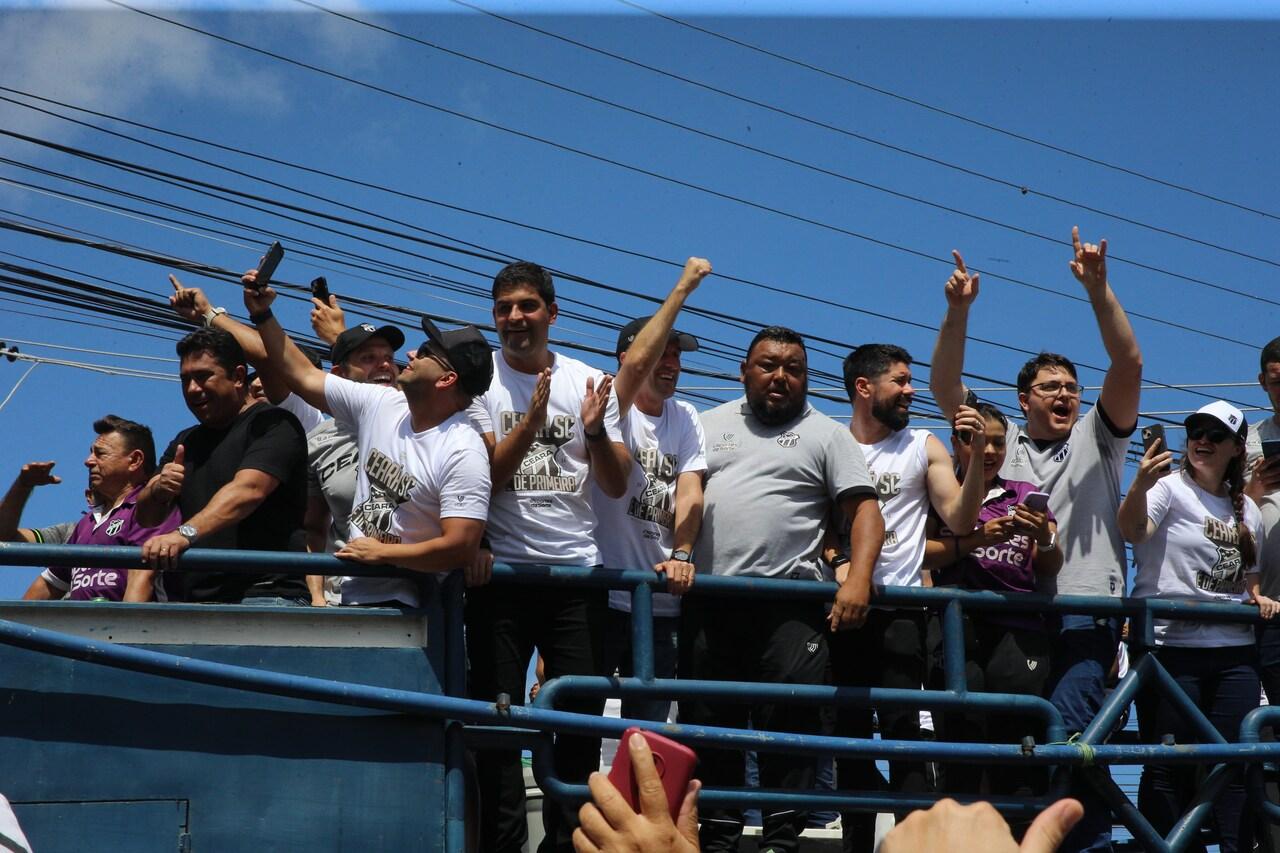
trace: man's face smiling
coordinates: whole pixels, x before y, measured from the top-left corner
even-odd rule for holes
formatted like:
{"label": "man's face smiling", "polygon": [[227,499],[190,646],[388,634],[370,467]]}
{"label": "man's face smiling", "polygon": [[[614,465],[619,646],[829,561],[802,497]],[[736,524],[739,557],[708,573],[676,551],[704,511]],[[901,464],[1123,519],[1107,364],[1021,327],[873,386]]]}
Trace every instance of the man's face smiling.
{"label": "man's face smiling", "polygon": [[742,366],[741,375],[748,403],[758,420],[767,425],[780,425],[795,419],[803,411],[807,395],[807,357],[802,345],[771,340],[764,340],[757,343]]}
{"label": "man's face smiling", "polygon": [[209,352],[196,352],[183,359],[180,365],[180,377],[184,399],[190,411],[201,423],[217,427],[229,424],[240,411],[247,393],[243,367],[237,367],[231,375]]}
{"label": "man's face smiling", "polygon": [[1076,378],[1060,366],[1047,366],[1039,369],[1032,382],[1028,393],[1019,393],[1019,401],[1027,419],[1028,436],[1041,439],[1060,439],[1069,434],[1079,415],[1080,393],[1069,394],[1064,388],[1049,394],[1042,388],[1045,383],[1055,382],[1061,385],[1076,383]]}
{"label": "man's face smiling", "polygon": [[390,344],[381,336],[373,336],[352,351],[342,363],[342,376],[356,382],[366,382],[382,385],[391,385],[395,384],[399,369],[394,360],[395,354]]}
{"label": "man's face smiling", "polygon": [[677,341],[672,340],[667,343],[663,353],[649,376],[649,385],[655,395],[665,400],[671,397],[675,394],[681,370],[681,351]]}
{"label": "man's face smiling", "polygon": [[494,303],[493,314],[498,335],[504,354],[517,361],[538,360],[546,351],[550,325],[554,322],[557,316],[557,307],[554,302],[549,305],[543,301],[533,286],[521,284],[501,292]]}

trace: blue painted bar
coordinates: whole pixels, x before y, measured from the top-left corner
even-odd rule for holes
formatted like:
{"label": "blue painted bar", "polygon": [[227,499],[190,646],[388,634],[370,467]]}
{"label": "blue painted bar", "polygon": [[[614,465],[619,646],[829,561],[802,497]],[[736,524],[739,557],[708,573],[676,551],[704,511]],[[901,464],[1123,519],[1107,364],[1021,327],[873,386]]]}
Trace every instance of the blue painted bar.
{"label": "blue painted bar", "polygon": [[[952,599],[943,607],[942,620],[944,655],[944,672],[946,689],[962,695],[967,692],[966,675],[966,660],[964,642],[964,631],[962,605],[960,599]],[[1051,740],[1060,738],[1055,735],[1050,735]]]}
{"label": "blue painted bar", "polygon": [[634,585],[631,595],[631,615],[630,620],[631,632],[632,671],[635,678],[645,681],[653,680],[655,674],[652,598],[654,587],[646,583]]}

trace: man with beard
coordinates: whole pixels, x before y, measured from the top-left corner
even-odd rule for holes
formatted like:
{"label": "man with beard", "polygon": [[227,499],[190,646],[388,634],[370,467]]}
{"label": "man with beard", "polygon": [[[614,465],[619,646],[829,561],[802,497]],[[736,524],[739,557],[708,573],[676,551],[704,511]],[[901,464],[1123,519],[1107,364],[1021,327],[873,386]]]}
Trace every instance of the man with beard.
{"label": "man with beard", "polygon": [[[1081,389],[1073,363],[1064,356],[1044,351],[1025,363],[1017,376],[1018,401],[1026,418],[1025,428],[1009,423],[1006,442],[1008,450],[1000,476],[1041,484],[1062,533],[1063,567],[1055,579],[1041,578],[1042,592],[1083,595],[1123,596],[1127,561],[1117,519],[1125,454],[1137,422],[1142,373],[1142,354],[1126,314],[1109,285],[1106,267],[1106,239],[1095,245],[1081,242],[1078,229],[1073,227],[1071,272],[1085,289],[1110,361],[1096,405],[1081,417]],[[1115,619],[1064,614],[1051,649],[1050,701],[1062,712],[1068,731],[1082,732],[1101,707],[1106,678],[1117,651],[1119,627]],[[962,374],[969,310],[978,295],[979,275],[969,274],[960,255],[955,252],[956,268],[944,289],[948,306],[934,353],[930,387],[939,406],[948,417],[956,411],[965,397]],[[1073,793],[1085,806],[1085,815],[1062,846],[1063,851],[1110,849],[1111,817],[1107,806],[1089,784],[1078,782]]]}
{"label": "man with beard", "polygon": [[[821,547],[828,514],[837,505],[851,521],[850,565],[826,620],[820,603],[732,598],[694,600],[686,603],[681,668],[690,678],[822,685],[828,665],[826,631],[861,625],[868,611],[872,574],[885,532],[870,475],[851,433],[807,404],[807,354],[802,337],[790,329],[771,325],[755,335],[740,370],[746,396],[706,412],[702,417],[708,452],[703,524],[694,552],[700,572],[714,575],[822,580]],[[822,729],[818,707],[695,701],[681,704],[682,721],[697,725],[720,725],[745,728],[748,720],[759,730],[817,733]],[[813,787],[814,760],[763,752],[757,756],[762,787],[796,789]],[[702,813],[701,840],[703,851],[737,851],[742,829],[741,812],[709,808]],[[765,813],[761,850],[796,851],[806,815],[793,811]],[[707,785],[741,786],[744,775],[743,753],[703,749],[700,776]]]}
{"label": "man with beard", "polygon": [[[873,584],[889,586],[920,586],[926,538],[925,527],[930,505],[951,530],[971,530],[980,511],[983,494],[983,466],[971,464],[962,485],[957,481],[950,455],[938,439],[925,429],[907,430],[913,396],[910,353],[896,345],[871,343],[859,346],[844,359],[844,381],[852,406],[850,431],[861,451],[875,483],[885,527],[884,541],[873,573]],[[861,630],[838,633],[831,638],[832,678],[839,685],[919,689],[925,677],[924,612],[919,610],[875,608]],[[913,709],[879,709],[881,736],[897,740],[919,739],[919,714]],[[880,787],[872,762],[844,759],[837,762],[840,787],[866,790]],[[874,840],[874,815],[848,814],[841,819],[847,849],[870,849]],[[889,767],[894,790],[923,793],[927,787],[922,762],[892,761]],[[871,709],[838,708],[837,734],[870,739],[872,731]],[[961,406],[955,424],[958,433],[969,437],[979,455],[985,442],[984,422],[975,410]],[[848,570],[847,534],[842,533],[823,555],[839,581]]]}

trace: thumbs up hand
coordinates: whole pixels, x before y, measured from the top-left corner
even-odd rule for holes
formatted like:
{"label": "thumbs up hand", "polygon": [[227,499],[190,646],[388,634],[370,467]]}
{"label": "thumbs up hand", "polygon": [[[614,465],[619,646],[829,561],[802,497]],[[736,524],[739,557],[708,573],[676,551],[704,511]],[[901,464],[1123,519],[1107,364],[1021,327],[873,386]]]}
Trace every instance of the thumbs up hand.
{"label": "thumbs up hand", "polygon": [[152,488],[153,495],[169,502],[175,501],[181,492],[185,476],[185,449],[183,445],[177,445],[173,460],[165,464],[155,479]]}

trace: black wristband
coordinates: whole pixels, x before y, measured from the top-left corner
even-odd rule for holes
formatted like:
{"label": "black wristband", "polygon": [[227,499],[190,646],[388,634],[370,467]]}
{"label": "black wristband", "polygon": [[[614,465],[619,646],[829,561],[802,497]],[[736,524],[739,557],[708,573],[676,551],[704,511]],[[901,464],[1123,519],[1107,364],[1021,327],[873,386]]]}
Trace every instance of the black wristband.
{"label": "black wristband", "polygon": [[249,317],[250,321],[256,325],[259,325],[273,318],[273,314],[272,309],[268,308],[263,311],[255,314],[250,314]]}
{"label": "black wristband", "polygon": [[584,427],[583,434],[588,441],[599,441],[607,438],[607,432],[603,426],[595,433],[588,432]]}

